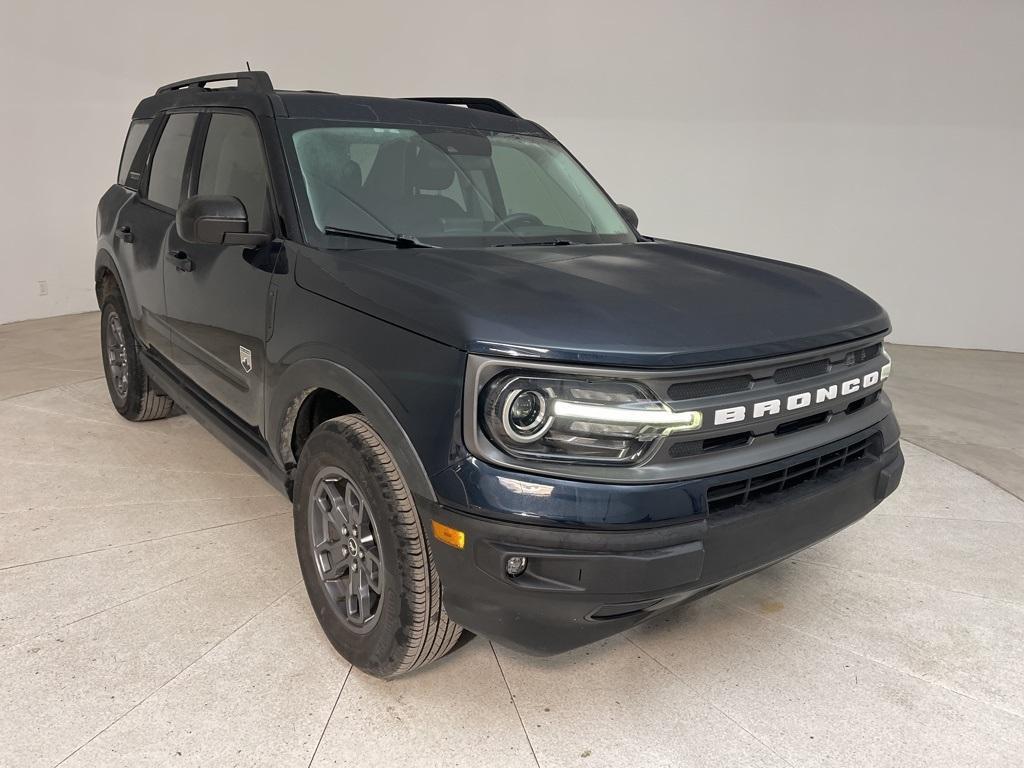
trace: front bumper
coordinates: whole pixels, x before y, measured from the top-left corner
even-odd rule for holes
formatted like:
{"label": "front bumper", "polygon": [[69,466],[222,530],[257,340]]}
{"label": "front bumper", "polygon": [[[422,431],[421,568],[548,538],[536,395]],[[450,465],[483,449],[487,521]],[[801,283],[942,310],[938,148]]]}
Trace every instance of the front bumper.
{"label": "front bumper", "polygon": [[[466,548],[459,550],[435,541],[432,550],[444,584],[444,604],[450,616],[468,629],[520,650],[543,655],[559,653],[607,637],[645,620],[658,611],[699,596],[774,563],[833,534],[864,516],[898,486],[904,465],[895,419],[891,416],[875,427],[798,457],[683,484],[629,487],[627,493],[650,493],[652,503],[664,504],[666,492],[675,492],[680,513],[676,520],[653,526],[607,529],[529,524],[507,510],[458,510],[444,504],[434,505],[429,514],[440,523],[465,531]],[[738,496],[725,508],[707,500],[744,484],[748,490],[763,486],[763,492]],[[506,559],[517,554],[528,558],[526,572],[512,579],[505,572]],[[810,466],[821,466],[790,485],[776,479]],[[858,446],[866,446],[849,464],[831,459]],[[542,496],[558,497],[554,490],[542,490]],[[547,478],[532,490],[549,488]],[[623,486],[605,486],[603,494]],[[632,498],[630,509],[643,497]]]}

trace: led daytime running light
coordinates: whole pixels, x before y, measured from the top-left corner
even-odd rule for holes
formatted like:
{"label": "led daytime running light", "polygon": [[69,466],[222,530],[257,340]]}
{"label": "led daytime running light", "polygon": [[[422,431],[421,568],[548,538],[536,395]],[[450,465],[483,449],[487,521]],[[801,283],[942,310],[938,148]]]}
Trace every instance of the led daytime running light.
{"label": "led daytime running light", "polygon": [[666,410],[642,410],[581,403],[562,400],[556,400],[553,404],[553,411],[556,416],[596,422],[664,427],[669,431],[687,431],[697,429],[702,425],[702,413],[698,411],[677,412]]}

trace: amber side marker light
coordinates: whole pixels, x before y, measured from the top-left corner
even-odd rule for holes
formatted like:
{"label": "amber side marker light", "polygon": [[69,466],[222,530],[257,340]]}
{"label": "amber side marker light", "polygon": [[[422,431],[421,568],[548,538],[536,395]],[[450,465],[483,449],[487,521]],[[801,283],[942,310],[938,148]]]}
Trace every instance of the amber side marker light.
{"label": "amber side marker light", "polygon": [[463,549],[465,545],[465,533],[434,520],[432,523],[433,533],[436,539],[453,547],[459,549]]}

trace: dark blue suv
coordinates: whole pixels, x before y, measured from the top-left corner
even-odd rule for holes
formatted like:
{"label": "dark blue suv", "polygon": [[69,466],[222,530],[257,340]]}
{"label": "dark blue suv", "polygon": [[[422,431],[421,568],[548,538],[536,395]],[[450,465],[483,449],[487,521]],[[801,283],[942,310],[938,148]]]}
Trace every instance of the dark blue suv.
{"label": "dark blue suv", "polygon": [[549,132],[490,98],[385,99],[275,90],[263,71],[204,76],[163,86],[134,111],[117,179],[98,205],[96,276],[106,377],[114,407],[132,421],[166,417],[180,405],[293,500],[297,553],[311,602],[324,631],[341,654],[371,674],[390,678],[449,652],[465,628],[526,651],[553,654],[602,638],[774,563],[858,520],[898,485],[903,464],[897,424],[883,386],[891,366],[882,344],[890,322],[877,303],[838,279],[805,267],[639,235],[635,213],[615,203]]}

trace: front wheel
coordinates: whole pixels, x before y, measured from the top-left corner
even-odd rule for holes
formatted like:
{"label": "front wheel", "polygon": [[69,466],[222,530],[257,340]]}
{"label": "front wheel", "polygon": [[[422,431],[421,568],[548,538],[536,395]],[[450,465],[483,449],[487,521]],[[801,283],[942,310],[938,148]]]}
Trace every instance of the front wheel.
{"label": "front wheel", "polygon": [[324,632],[341,655],[367,673],[384,678],[399,676],[443,656],[454,646],[463,630],[448,617],[442,603],[442,589],[413,497],[383,440],[364,418],[353,415],[327,420],[311,434],[300,455],[294,494],[294,521],[297,551],[308,595]]}

